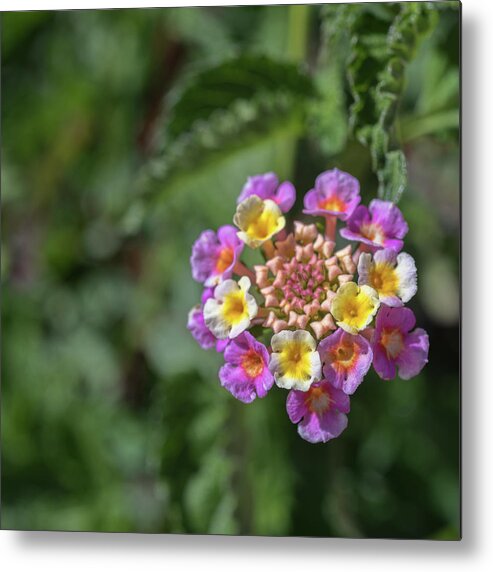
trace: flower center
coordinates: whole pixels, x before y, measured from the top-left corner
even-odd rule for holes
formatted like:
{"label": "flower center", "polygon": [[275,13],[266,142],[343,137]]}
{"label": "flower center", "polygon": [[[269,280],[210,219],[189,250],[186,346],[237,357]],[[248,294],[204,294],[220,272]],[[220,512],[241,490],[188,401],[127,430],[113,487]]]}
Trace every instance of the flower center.
{"label": "flower center", "polygon": [[354,354],[353,344],[341,344],[337,349],[335,353],[335,357],[336,357],[338,362],[346,362],[351,361]]}
{"label": "flower center", "polygon": [[305,402],[309,409],[313,412],[317,414],[321,414],[325,412],[330,408],[331,402],[330,395],[320,387],[316,387],[314,388],[310,388],[309,393],[307,397]]}
{"label": "flower center", "polygon": [[247,234],[254,238],[254,239],[263,240],[270,238],[275,233],[277,228],[278,218],[274,212],[264,209],[261,215],[251,221],[246,230]]}
{"label": "flower center", "polygon": [[389,264],[375,264],[370,271],[369,276],[370,285],[382,295],[394,295],[397,293],[399,282],[398,277],[394,269]]}
{"label": "flower center", "polygon": [[385,349],[387,353],[388,358],[395,359],[401,352],[404,346],[404,342],[402,333],[397,329],[385,329],[382,333],[380,343]]}
{"label": "flower center", "polygon": [[227,247],[222,249],[221,248],[218,258],[216,262],[216,269],[218,273],[222,273],[226,271],[230,267],[233,262],[234,258],[234,253],[233,248]]}
{"label": "flower center", "polygon": [[311,364],[310,359],[311,349],[306,344],[296,341],[291,341],[285,345],[281,353],[281,362],[284,375],[297,380],[308,380],[311,376]]}
{"label": "flower center", "polygon": [[264,368],[264,362],[261,355],[260,355],[253,349],[246,352],[243,357],[241,362],[242,367],[246,374],[251,378],[255,378],[259,376],[262,372]]}
{"label": "flower center", "polygon": [[[324,238],[314,225],[303,225],[299,223],[294,232],[288,235],[284,240],[276,242],[275,253],[265,265],[256,267],[258,285],[261,293],[265,298],[265,305],[269,313],[264,325],[271,328],[276,332],[286,329],[302,329],[311,328],[317,338],[321,339],[328,331],[335,329],[330,310],[331,299],[342,283],[340,278],[351,279],[354,271],[354,265],[347,266],[342,251],[334,252],[334,243]],[[347,254],[346,258],[350,258],[353,265],[352,258]]]}
{"label": "flower center", "polygon": [[334,195],[327,198],[319,202],[319,207],[324,210],[338,212],[345,212],[346,208],[346,203],[338,197]]}
{"label": "flower center", "polygon": [[373,223],[367,224],[362,226],[360,231],[362,236],[372,241],[377,244],[382,245],[384,244],[385,237],[384,233],[382,229],[379,224]]}
{"label": "flower center", "polygon": [[244,293],[241,291],[230,293],[226,298],[223,303],[222,311],[225,318],[230,324],[236,324],[240,322],[247,314],[247,308]]}

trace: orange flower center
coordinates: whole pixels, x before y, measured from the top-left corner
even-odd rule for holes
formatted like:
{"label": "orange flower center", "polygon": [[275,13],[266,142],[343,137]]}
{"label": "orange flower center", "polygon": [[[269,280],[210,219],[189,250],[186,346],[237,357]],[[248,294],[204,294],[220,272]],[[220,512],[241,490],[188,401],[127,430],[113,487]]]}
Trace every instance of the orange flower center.
{"label": "orange flower center", "polygon": [[334,195],[319,202],[319,207],[323,209],[328,211],[341,212],[345,212],[346,208],[346,205],[343,200],[338,197]]}
{"label": "orange flower center", "polygon": [[357,357],[358,353],[355,344],[346,341],[345,343],[341,342],[337,347],[332,350],[331,354],[331,358],[332,366],[337,370],[347,370],[351,368],[355,361]]}
{"label": "orange flower center", "polygon": [[251,378],[255,378],[261,374],[264,367],[264,364],[262,356],[252,349],[245,353],[242,359],[242,366],[247,375]]}
{"label": "orange flower center", "polygon": [[395,359],[401,352],[404,346],[404,342],[402,333],[397,329],[385,329],[382,333],[380,343],[385,348],[388,358]]}
{"label": "orange flower center", "polygon": [[218,273],[222,273],[230,267],[233,262],[234,258],[234,252],[232,248],[226,247],[221,250],[218,258],[216,264],[216,269]]}

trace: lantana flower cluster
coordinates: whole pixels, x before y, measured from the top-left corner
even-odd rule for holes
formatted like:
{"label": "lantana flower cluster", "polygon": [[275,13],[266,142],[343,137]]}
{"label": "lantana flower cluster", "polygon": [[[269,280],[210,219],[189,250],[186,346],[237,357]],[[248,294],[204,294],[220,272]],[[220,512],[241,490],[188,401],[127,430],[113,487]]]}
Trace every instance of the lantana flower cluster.
{"label": "lantana flower cluster", "polygon": [[[309,443],[326,442],[339,436],[347,426],[350,400],[371,367],[383,380],[409,379],[417,375],[428,361],[429,341],[426,331],[415,327],[416,320],[412,310],[404,306],[417,292],[417,272],[414,258],[402,250],[408,226],[399,208],[391,202],[375,199],[367,206],[361,205],[359,180],[347,173],[334,168],[319,175],[314,186],[304,197],[304,213],[309,222],[294,221],[288,228],[286,216],[295,203],[296,191],[290,182],[280,183],[274,173],[251,176],[240,193],[233,224],[202,232],[192,247],[191,265],[193,277],[204,286],[201,303],[190,310],[187,327],[203,349],[215,349],[223,354],[224,363],[219,371],[220,384],[237,399],[246,404],[265,397],[274,385],[288,391],[286,406],[289,419],[298,426],[298,434]],[[240,260],[246,248],[260,249],[263,262],[250,268]],[[338,233],[348,244],[336,248],[337,221],[343,224]]]}

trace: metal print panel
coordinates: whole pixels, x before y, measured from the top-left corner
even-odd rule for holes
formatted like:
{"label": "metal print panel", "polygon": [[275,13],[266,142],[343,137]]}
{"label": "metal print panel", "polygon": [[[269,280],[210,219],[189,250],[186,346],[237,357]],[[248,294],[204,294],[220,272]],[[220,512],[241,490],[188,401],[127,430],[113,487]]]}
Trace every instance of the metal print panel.
{"label": "metal print panel", "polygon": [[460,7],[458,2],[387,3],[69,11],[11,12],[2,16],[2,424],[1,525],[3,529],[456,540],[460,538],[460,441],[459,300],[460,230],[459,51]]}

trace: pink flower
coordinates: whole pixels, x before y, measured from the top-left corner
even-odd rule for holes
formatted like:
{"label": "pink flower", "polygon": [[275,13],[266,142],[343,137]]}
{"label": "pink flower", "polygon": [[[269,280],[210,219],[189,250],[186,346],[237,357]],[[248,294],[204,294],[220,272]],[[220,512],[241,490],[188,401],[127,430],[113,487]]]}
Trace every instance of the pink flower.
{"label": "pink flower", "polygon": [[339,328],[338,330],[321,341],[318,348],[323,364],[324,362],[323,372],[325,379],[329,382],[336,388],[340,389],[349,395],[353,394],[362,381],[371,366],[373,355],[371,347],[368,341],[362,335],[352,335]]}
{"label": "pink flower", "polygon": [[197,342],[203,349],[207,350],[215,347],[218,353],[222,353],[225,349],[229,342],[229,340],[218,340],[208,328],[205,323],[203,312],[203,306],[208,299],[213,297],[214,289],[212,288],[205,288],[201,298],[201,303],[193,307],[188,314],[187,328]]}
{"label": "pink flower", "polygon": [[263,200],[269,199],[276,203],[282,212],[288,212],[292,207],[296,198],[296,192],[294,186],[288,181],[279,184],[277,177],[273,172],[262,174],[249,177],[238,198],[237,203],[239,204],[252,195],[256,195]]}
{"label": "pink flower", "polygon": [[219,372],[219,377],[222,386],[226,388],[234,397],[245,403],[250,403],[257,397],[261,398],[266,396],[268,391],[273,387],[274,379],[268,367],[269,355],[265,346],[259,342],[248,332],[244,332],[230,342],[224,353],[226,363],[222,367]]}
{"label": "pink flower", "polygon": [[291,422],[298,424],[298,433],[302,438],[311,443],[326,442],[339,436],[347,426],[348,421],[346,415],[350,409],[350,399],[345,393],[325,380],[312,384],[308,391],[290,390],[287,399],[287,411]]}
{"label": "pink flower", "polygon": [[203,313],[203,309],[201,305],[195,305],[190,311],[188,315],[187,328],[200,346],[204,349],[212,349],[216,344],[216,338],[210,331],[205,324]]}
{"label": "pink flower", "polygon": [[205,284],[205,286],[214,286],[226,279],[231,278],[234,267],[244,247],[244,243],[238,238],[236,229],[230,225],[226,225],[219,228],[217,233],[211,230],[203,231],[192,247],[192,255],[190,260],[193,278],[197,281]]}
{"label": "pink flower", "polygon": [[417,375],[428,361],[429,343],[428,335],[424,330],[419,328],[411,332],[415,325],[416,320],[412,310],[402,307],[395,308],[382,306],[377,316],[372,342],[374,358],[373,363],[375,370],[382,379],[388,380],[395,379],[397,367],[399,371],[399,378],[407,380]]}
{"label": "pink flower", "polygon": [[403,248],[403,239],[408,231],[408,226],[401,212],[396,205],[391,202],[375,199],[370,202],[369,208],[363,205],[358,206],[347,222],[347,226],[340,231],[341,236],[349,240],[359,241],[369,246],[372,252],[381,248],[390,248],[398,252]]}
{"label": "pink flower", "polygon": [[349,174],[337,169],[333,169],[320,174],[315,181],[315,188],[311,190],[305,195],[304,202],[304,213],[317,216],[333,215],[342,220],[346,220],[350,217],[360,201],[360,188],[358,180]]}

